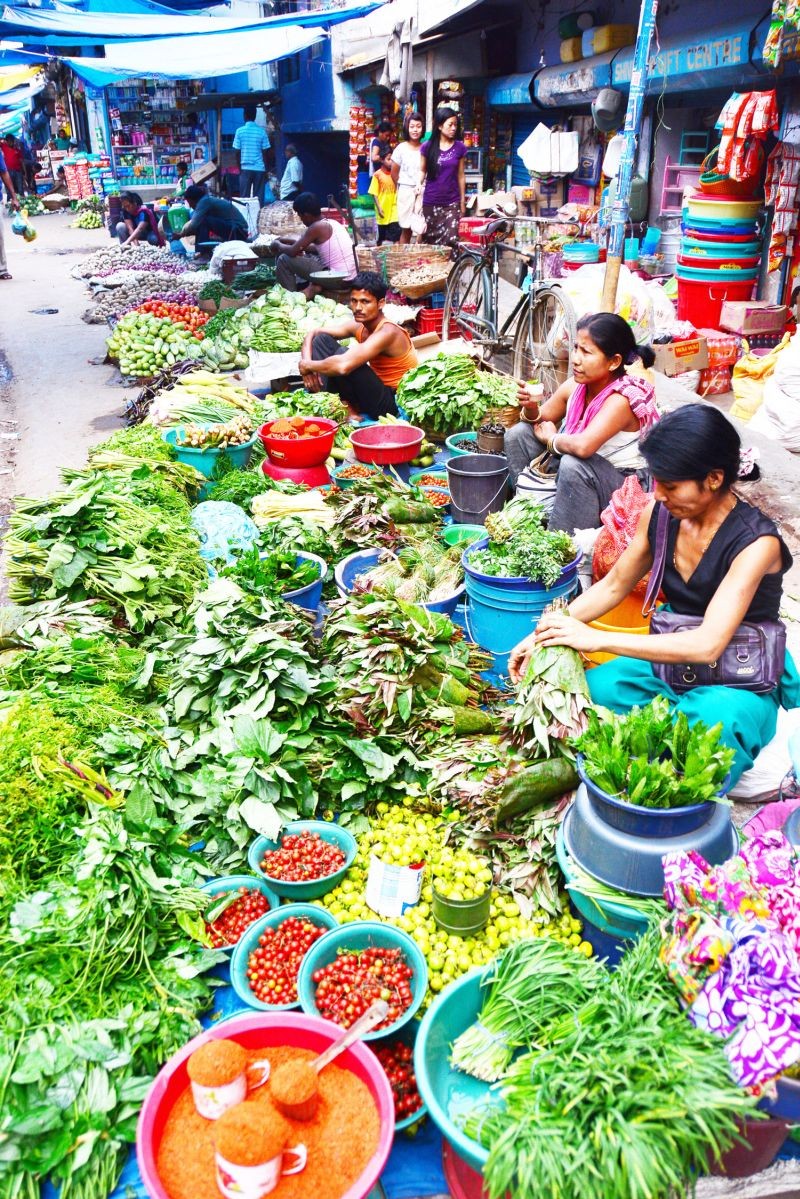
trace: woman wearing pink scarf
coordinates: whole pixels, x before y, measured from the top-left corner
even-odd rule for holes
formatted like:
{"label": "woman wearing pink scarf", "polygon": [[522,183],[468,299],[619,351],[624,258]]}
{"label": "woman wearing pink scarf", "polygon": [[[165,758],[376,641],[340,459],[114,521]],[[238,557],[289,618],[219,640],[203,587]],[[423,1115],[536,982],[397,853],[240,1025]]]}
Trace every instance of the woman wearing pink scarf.
{"label": "woman wearing pink scarf", "polygon": [[651,347],[637,345],[628,323],[615,314],[599,313],[579,320],[573,360],[573,379],[562,384],[541,406],[524,389],[519,398],[523,408],[522,421],[506,433],[505,444],[512,484],[533,460],[548,448],[559,460],[555,500],[549,519],[549,527],[573,533],[576,529],[600,527],[600,516],[614,492],[629,474],[644,472],[645,465],[638,448],[639,439],[659,418],[653,386],[643,379],[626,374],[625,367],[639,359],[648,367],[655,360]]}

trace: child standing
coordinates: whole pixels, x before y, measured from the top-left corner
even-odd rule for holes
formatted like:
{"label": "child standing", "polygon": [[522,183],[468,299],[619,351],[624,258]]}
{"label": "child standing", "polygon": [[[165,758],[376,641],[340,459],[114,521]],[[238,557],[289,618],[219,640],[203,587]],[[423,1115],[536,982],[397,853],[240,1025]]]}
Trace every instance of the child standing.
{"label": "child standing", "polygon": [[391,173],[392,159],[391,151],[387,151],[381,160],[380,166],[373,176],[368,193],[374,196],[377,216],[378,244],[386,242],[397,242],[400,237],[400,227],[398,222],[397,201],[397,189]]}

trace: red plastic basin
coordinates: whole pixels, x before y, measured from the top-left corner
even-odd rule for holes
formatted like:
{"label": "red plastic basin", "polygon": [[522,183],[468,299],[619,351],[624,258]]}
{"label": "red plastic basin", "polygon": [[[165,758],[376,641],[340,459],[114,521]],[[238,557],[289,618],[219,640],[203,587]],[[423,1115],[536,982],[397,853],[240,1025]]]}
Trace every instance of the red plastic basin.
{"label": "red plastic basin", "polygon": [[317,436],[294,439],[284,437],[272,436],[270,432],[276,421],[267,422],[258,430],[258,434],[271,461],[278,465],[288,467],[311,467],[323,464],[330,454],[339,424],[331,419],[308,417],[305,425],[314,424],[327,431]]}
{"label": "red plastic basin", "polygon": [[[215,1039],[230,1039],[249,1049],[285,1046],[308,1049],[319,1055],[343,1032],[339,1026],[321,1018],[293,1012],[253,1012],[226,1020],[196,1037],[174,1055],[158,1074],[147,1095],[139,1117],[136,1142],[137,1160],[144,1185],[151,1199],[170,1199],[156,1171],[157,1154],[167,1118],[178,1098],[188,1085],[187,1060],[199,1046]],[[391,1149],[395,1124],[394,1105],[390,1084],[376,1056],[361,1042],[357,1042],[337,1059],[337,1066],[350,1070],[366,1084],[377,1106],[380,1122],[379,1144],[359,1179],[342,1195],[329,1195],[327,1199],[365,1199],[379,1178]]]}
{"label": "red plastic basin", "polygon": [[287,481],[298,484],[303,484],[309,487],[323,487],[330,484],[331,478],[327,466],[323,464],[310,467],[287,467],[279,466],[266,459],[261,464],[262,472],[268,477],[276,481]]}
{"label": "red plastic basin", "polygon": [[352,432],[350,438],[357,460],[361,462],[382,465],[410,462],[417,456],[424,437],[424,430],[407,424],[401,423],[392,425],[375,424]]}

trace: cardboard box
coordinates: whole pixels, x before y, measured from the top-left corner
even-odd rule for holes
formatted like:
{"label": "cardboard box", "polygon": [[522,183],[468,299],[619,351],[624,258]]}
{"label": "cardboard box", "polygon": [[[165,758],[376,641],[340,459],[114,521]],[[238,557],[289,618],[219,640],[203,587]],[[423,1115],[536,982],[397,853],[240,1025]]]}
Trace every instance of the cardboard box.
{"label": "cardboard box", "polygon": [[720,321],[720,328],[730,332],[745,334],[783,332],[788,314],[787,306],[771,304],[765,301],[750,301],[725,301],[722,306]]}
{"label": "cardboard box", "polygon": [[210,161],[194,169],[190,172],[191,178],[196,184],[202,183],[213,176],[217,171],[217,165],[214,161]]}
{"label": "cardboard box", "polygon": [[708,347],[706,339],[700,336],[688,340],[653,346],[655,357],[654,369],[669,377],[673,377],[688,371],[701,370],[708,367]]}

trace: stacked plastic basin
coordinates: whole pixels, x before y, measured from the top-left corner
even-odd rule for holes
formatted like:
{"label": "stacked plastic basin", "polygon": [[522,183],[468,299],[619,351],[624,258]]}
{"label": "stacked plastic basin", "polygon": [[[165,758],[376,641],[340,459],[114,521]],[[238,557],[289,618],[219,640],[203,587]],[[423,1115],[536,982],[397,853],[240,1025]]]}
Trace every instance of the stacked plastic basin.
{"label": "stacked plastic basin", "polygon": [[688,200],[683,212],[682,236],[676,269],[678,284],[678,319],[691,322],[695,327],[719,328],[722,304],[727,300],[747,300],[751,298],[760,266],[761,244],[756,228],[761,201],[722,196],[710,196],[699,193]]}

